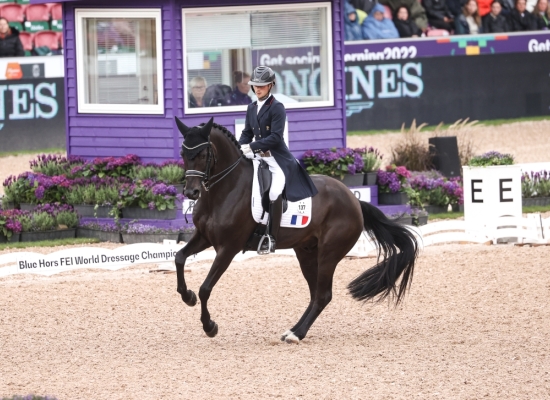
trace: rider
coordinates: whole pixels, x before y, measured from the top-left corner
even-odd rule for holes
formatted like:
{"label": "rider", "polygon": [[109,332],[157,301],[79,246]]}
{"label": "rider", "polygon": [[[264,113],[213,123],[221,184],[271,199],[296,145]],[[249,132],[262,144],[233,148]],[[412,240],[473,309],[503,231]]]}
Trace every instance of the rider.
{"label": "rider", "polygon": [[[286,184],[286,198],[290,201],[294,202],[317,195],[317,190],[308,174],[290,152],[284,141],[283,135],[286,121],[286,112],[283,104],[276,100],[271,91],[275,84],[275,73],[271,68],[264,66],[258,66],[253,72],[251,79],[248,83],[252,88],[258,99],[248,106],[245,123],[245,127],[239,141],[242,151],[247,158],[252,159],[256,156],[260,157],[267,163],[272,174],[272,181],[269,196],[270,200],[269,211],[269,234],[272,245],[269,251],[275,252],[277,236],[281,221],[282,211],[282,194]],[[259,250],[267,250],[265,247]]]}

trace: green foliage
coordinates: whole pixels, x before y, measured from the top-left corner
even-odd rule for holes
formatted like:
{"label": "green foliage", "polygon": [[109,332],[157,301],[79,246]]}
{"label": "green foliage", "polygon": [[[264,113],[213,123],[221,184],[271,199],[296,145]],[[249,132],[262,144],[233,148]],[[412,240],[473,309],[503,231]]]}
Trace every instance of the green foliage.
{"label": "green foliage", "polygon": [[42,231],[53,230],[57,228],[57,223],[55,217],[54,217],[48,213],[44,212],[38,212],[32,214],[31,220],[32,222],[30,231]]}
{"label": "green foliage", "polygon": [[59,213],[58,213],[56,217],[57,226],[58,225],[64,225],[68,228],[76,228],[79,224],[79,219],[76,213],[74,212],[67,211],[63,211]]}
{"label": "green foliage", "polygon": [[479,156],[475,156],[471,158],[468,164],[470,166],[478,167],[481,166],[491,166],[514,165],[514,159],[512,155],[508,154],[502,154],[496,151],[490,151]]}
{"label": "green foliage", "polygon": [[38,182],[36,180],[34,187],[30,184],[29,180],[23,177],[19,177],[10,185],[4,187],[4,197],[7,202],[13,202],[18,204],[22,203],[26,203],[37,204],[38,200],[36,197],[34,192],[36,187],[38,186]]}
{"label": "green foliage", "polygon": [[20,222],[22,227],[22,231],[31,231],[33,226],[33,222],[31,216],[29,215],[23,215],[19,217],[18,218],[19,222]]}
{"label": "green foliage", "polygon": [[44,241],[28,242],[18,242],[14,243],[0,244],[0,251],[7,249],[17,248],[18,249],[33,247],[51,247],[71,245],[79,245],[91,243],[99,243],[101,240],[94,238],[70,238],[68,239],[61,239]]}
{"label": "green foliage", "polygon": [[376,171],[380,168],[382,161],[382,156],[377,149],[370,147],[362,157],[364,165],[363,172],[367,173]]}
{"label": "green foliage", "polygon": [[157,179],[157,177],[159,173],[159,167],[157,166],[135,166],[133,172],[133,179],[135,180],[154,179],[152,180]]}
{"label": "green foliage", "polygon": [[159,170],[158,175],[158,180],[159,180],[168,184],[179,184],[183,182],[185,175],[185,170],[180,166],[172,164],[169,164],[164,166]]}

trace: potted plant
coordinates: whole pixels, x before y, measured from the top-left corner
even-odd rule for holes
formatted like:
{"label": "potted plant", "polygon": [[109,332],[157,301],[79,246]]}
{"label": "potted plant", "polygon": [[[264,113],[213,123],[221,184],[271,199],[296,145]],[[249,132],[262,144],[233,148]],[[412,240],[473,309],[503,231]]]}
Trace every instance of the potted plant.
{"label": "potted plant", "polygon": [[185,172],[184,164],[182,160],[170,160],[161,164],[158,173],[158,180],[167,184],[175,187],[178,194],[182,194],[184,186]]}
{"label": "potted plant", "polygon": [[20,242],[20,233],[22,229],[21,223],[17,219],[23,212],[19,210],[12,209],[8,210],[0,211],[0,243],[13,242]]}
{"label": "potted plant", "polygon": [[33,211],[23,211],[18,219],[22,226],[21,241],[32,241],[49,240],[69,238],[74,238],[76,229],[79,221],[78,216],[71,206],[57,203],[40,205],[36,206]]}
{"label": "potted plant", "polygon": [[399,223],[403,225],[412,225],[413,223],[413,217],[411,214],[405,213],[398,213],[396,214],[390,214],[388,218],[393,221]]}
{"label": "potted plant", "polygon": [[120,184],[132,182],[129,178],[124,177],[114,178],[108,177],[100,178],[95,176],[91,178],[78,178],[73,180],[70,189],[66,195],[66,202],[74,207],[75,211],[82,217],[106,218],[117,212],[116,205],[120,198],[119,191]]}
{"label": "potted plant", "polygon": [[378,150],[372,147],[369,147],[362,156],[362,159],[364,164],[363,171],[365,175],[364,178],[363,185],[368,186],[372,186],[376,185],[377,176],[377,172],[381,165],[383,156],[379,152]]}
{"label": "potted plant", "polygon": [[550,205],[550,173],[547,171],[524,173],[521,180],[522,184],[522,207],[531,206],[545,206]]}
{"label": "potted plant", "polygon": [[379,193],[378,198],[379,204],[392,205],[407,204],[409,200],[405,189],[408,185],[407,180],[411,175],[409,171],[403,166],[388,165],[385,170],[379,170],[377,173],[377,182]]}
{"label": "potted plant", "polygon": [[144,180],[134,184],[121,185],[120,193],[122,200],[121,202],[123,218],[140,219],[176,219],[176,209],[175,200],[183,201],[183,196],[177,193],[175,186],[158,183],[149,180]]}
{"label": "potted plant", "polygon": [[103,242],[122,243],[122,239],[120,231],[120,227],[117,223],[113,222],[88,222],[80,225],[77,230],[77,237],[90,238],[96,238]]}
{"label": "potted plant", "polygon": [[364,166],[362,157],[366,149],[334,148],[317,151],[309,150],[304,153],[303,160],[306,169],[309,174],[319,174],[331,176],[341,180],[347,187],[363,186],[364,176],[363,170]]}
{"label": "potted plant", "polygon": [[159,228],[155,226],[142,224],[135,222],[127,223],[122,227],[121,231],[123,243],[127,244],[144,243],[156,243],[161,242],[165,239],[178,240],[180,233],[179,229],[171,229]]}
{"label": "potted plant", "polygon": [[195,228],[193,227],[189,228],[187,228],[180,232],[178,240],[178,242],[182,241],[188,243],[191,238],[193,235],[195,231]]}
{"label": "potted plant", "polygon": [[474,167],[499,166],[510,165],[514,165],[514,159],[512,155],[508,154],[503,154],[496,151],[489,151],[479,156],[475,156],[470,159],[467,166]]}
{"label": "potted plant", "polygon": [[429,218],[428,212],[422,209],[414,209],[411,213],[412,217],[412,221],[413,225],[418,226],[426,225],[428,222],[428,216]]}

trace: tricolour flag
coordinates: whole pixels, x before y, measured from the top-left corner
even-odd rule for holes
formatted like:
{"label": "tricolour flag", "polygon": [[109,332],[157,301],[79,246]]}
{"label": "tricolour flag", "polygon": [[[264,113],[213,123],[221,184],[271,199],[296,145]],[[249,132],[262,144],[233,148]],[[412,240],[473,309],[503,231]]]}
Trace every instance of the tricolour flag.
{"label": "tricolour flag", "polygon": [[291,225],[300,225],[298,226],[306,225],[308,221],[309,217],[307,216],[292,215],[291,221]]}

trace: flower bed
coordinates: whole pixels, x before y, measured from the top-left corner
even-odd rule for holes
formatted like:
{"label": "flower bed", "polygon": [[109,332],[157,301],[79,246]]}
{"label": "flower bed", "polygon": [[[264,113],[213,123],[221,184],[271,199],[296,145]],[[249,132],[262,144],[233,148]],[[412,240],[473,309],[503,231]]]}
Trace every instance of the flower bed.
{"label": "flower bed", "polygon": [[95,238],[103,242],[122,243],[122,239],[120,231],[120,226],[113,222],[98,223],[94,222],[89,222],[80,225],[77,230],[77,237],[90,238]]}
{"label": "flower bed", "polygon": [[154,226],[141,224],[142,223],[131,223],[124,226],[121,231],[123,243],[127,244],[144,243],[149,243],[147,242],[156,243],[161,242],[165,239],[178,240],[180,233],[179,229],[168,229],[158,228]]}
{"label": "flower bed", "polygon": [[514,165],[514,159],[512,155],[499,153],[498,151],[490,151],[478,156],[474,156],[469,160],[468,165],[474,167],[492,166],[505,165]]}
{"label": "flower bed", "polygon": [[522,176],[522,206],[545,206],[550,205],[550,172],[545,171],[525,173]]}
{"label": "flower bed", "polygon": [[321,174],[337,178],[343,181],[348,186],[362,186],[364,177],[363,171],[364,165],[363,157],[367,149],[334,148],[316,151],[309,150],[304,153],[303,160],[306,169],[309,174]]}
{"label": "flower bed", "polygon": [[460,178],[446,178],[436,171],[428,172],[413,172],[409,181],[409,196],[411,201],[411,205],[416,207],[423,208],[430,213],[443,213],[447,211],[449,205],[459,205],[463,204],[463,189],[460,183]]}

